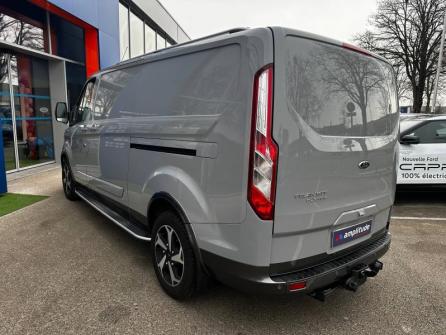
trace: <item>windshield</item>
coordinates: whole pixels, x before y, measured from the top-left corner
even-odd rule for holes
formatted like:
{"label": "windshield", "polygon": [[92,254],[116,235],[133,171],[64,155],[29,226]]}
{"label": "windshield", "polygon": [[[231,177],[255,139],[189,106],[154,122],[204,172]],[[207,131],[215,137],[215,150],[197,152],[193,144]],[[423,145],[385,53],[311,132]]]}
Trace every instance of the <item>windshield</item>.
{"label": "windshield", "polygon": [[422,122],[423,121],[419,119],[417,120],[401,120],[400,125],[400,133],[402,133],[411,128]]}

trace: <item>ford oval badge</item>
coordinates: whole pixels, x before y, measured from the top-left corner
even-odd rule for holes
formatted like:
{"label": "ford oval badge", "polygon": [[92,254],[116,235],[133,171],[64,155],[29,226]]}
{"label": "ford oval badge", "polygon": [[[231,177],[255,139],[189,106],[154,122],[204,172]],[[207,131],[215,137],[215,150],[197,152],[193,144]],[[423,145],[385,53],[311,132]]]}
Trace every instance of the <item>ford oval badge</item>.
{"label": "ford oval badge", "polygon": [[370,162],[368,161],[363,161],[359,163],[358,166],[361,169],[365,169],[369,167],[370,166]]}

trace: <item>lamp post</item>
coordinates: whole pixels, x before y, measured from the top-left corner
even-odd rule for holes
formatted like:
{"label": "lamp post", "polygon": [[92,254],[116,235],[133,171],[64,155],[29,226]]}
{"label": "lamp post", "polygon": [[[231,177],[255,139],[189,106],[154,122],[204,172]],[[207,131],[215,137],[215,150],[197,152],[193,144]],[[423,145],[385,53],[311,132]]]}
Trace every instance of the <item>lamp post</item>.
{"label": "lamp post", "polygon": [[445,12],[443,28],[440,47],[438,63],[436,75],[435,80],[434,92],[432,106],[432,113],[435,113],[435,109],[437,97],[439,80],[442,65],[443,57],[444,46],[446,29],[446,12]]}

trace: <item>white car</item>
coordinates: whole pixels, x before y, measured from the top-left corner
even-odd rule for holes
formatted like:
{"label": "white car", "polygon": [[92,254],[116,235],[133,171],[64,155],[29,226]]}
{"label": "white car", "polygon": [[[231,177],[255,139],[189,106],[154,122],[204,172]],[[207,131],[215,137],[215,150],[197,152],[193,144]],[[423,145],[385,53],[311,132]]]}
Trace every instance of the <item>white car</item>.
{"label": "white car", "polygon": [[400,124],[400,150],[398,168],[397,184],[446,184],[446,114],[402,114]]}

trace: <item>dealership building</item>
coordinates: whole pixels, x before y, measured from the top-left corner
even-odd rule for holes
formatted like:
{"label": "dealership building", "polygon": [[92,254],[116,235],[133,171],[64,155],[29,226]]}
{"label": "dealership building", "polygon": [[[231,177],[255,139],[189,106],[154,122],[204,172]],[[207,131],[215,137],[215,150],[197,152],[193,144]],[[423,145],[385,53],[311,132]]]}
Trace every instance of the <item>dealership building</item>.
{"label": "dealership building", "polygon": [[14,172],[54,162],[59,159],[65,125],[55,122],[53,110],[57,102],[64,101],[70,106],[75,105],[86,78],[97,71],[121,61],[176,44],[188,41],[189,37],[175,20],[157,0],[0,0],[0,127],[6,173]]}

